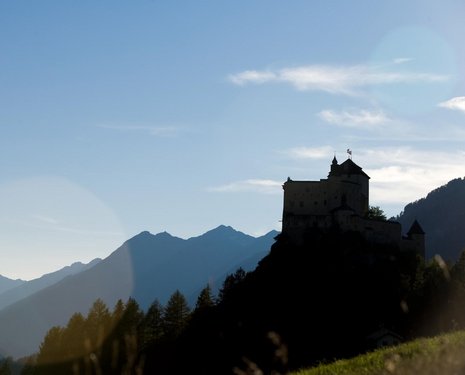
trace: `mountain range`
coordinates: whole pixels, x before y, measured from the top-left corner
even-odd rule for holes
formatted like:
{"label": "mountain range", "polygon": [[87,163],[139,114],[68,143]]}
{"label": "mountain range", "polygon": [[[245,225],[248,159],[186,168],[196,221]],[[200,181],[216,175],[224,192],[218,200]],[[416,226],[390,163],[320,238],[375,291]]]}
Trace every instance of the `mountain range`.
{"label": "mountain range", "polygon": [[26,281],[19,279],[14,280],[0,275],[0,294],[17,287],[25,283]]}
{"label": "mountain range", "polygon": [[14,286],[7,289],[0,293],[0,310],[18,301],[31,295],[56,283],[67,277],[78,273],[92,267],[102,259],[97,258],[86,264],[80,262],[76,262],[59,270],[42,276],[42,277],[29,281],[15,280]]}
{"label": "mountain range", "polygon": [[48,329],[56,325],[65,325],[73,313],[80,312],[85,314],[97,298],[101,298],[109,308],[113,308],[118,299],[125,301],[130,297],[135,298],[144,310],[156,299],[165,304],[170,295],[177,289],[181,291],[192,305],[201,289],[209,283],[217,291],[226,275],[241,267],[247,270],[255,268],[257,262],[267,254],[278,232],[273,231],[261,237],[256,238],[237,231],[228,226],[220,226],[202,235],[185,240],[171,235],[165,232],[154,235],[148,232],[143,232],[128,240],[106,258],[75,274],[68,276],[57,282],[7,306],[0,310],[0,354],[21,357],[35,352]]}

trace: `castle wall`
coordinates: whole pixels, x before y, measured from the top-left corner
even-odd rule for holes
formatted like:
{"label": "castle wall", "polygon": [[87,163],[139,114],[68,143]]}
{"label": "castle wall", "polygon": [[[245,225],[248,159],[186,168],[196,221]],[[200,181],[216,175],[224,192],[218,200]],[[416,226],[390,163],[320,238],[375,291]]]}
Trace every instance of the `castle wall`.
{"label": "castle wall", "polygon": [[412,235],[407,238],[402,237],[400,223],[388,221],[367,219],[369,204],[369,177],[350,159],[339,165],[335,157],[328,178],[317,181],[294,181],[289,179],[283,184],[284,194],[284,204],[282,226],[282,232],[287,234],[297,243],[303,243],[305,235],[309,229],[316,228],[324,230],[336,226],[343,231],[355,231],[361,233],[369,243],[391,245],[403,250],[416,252],[424,257],[425,239],[421,228],[415,228],[422,233]]}
{"label": "castle wall", "polygon": [[401,234],[401,224],[397,222],[373,220],[363,219],[363,228],[362,232],[367,240],[372,243],[381,244],[385,244],[394,245],[400,248]]}
{"label": "castle wall", "polygon": [[[400,248],[401,244],[401,225],[397,222],[372,220],[363,218],[354,214],[352,210],[339,210],[330,215],[303,215],[287,214],[283,219],[283,228],[286,228],[285,232],[298,243],[302,243],[304,234],[309,229],[314,228],[318,228],[323,230],[328,229],[335,225],[345,232],[350,231],[360,232],[368,242],[376,244],[383,244],[395,246]],[[415,241],[410,241],[407,246],[416,247]]]}
{"label": "castle wall", "polygon": [[358,181],[364,176],[350,176],[345,179],[337,177],[332,177],[324,180],[316,181],[286,181],[283,186],[284,190],[284,212],[299,215],[328,215],[334,210],[342,205],[346,205],[352,208],[354,212],[361,216],[365,216],[368,211],[368,185],[367,181]]}
{"label": "castle wall", "polygon": [[296,215],[307,215],[310,213],[316,215],[328,215],[332,206],[331,196],[326,179],[321,181],[287,181],[284,185],[284,212]]}

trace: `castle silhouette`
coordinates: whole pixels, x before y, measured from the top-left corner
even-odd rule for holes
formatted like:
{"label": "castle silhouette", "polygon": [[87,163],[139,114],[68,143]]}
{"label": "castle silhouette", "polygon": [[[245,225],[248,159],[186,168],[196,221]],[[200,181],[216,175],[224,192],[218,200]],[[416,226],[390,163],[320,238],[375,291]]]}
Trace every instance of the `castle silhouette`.
{"label": "castle silhouette", "polygon": [[344,232],[353,231],[361,233],[369,243],[394,246],[401,251],[413,251],[425,258],[425,234],[419,223],[415,220],[406,236],[402,235],[401,223],[396,222],[369,218],[369,183],[370,177],[356,164],[349,158],[340,165],[334,156],[328,177],[319,181],[295,181],[289,178],[283,185],[284,193],[284,199],[282,225],[282,233],[286,235],[296,244],[302,244],[307,233],[312,229],[327,231],[336,227]]}

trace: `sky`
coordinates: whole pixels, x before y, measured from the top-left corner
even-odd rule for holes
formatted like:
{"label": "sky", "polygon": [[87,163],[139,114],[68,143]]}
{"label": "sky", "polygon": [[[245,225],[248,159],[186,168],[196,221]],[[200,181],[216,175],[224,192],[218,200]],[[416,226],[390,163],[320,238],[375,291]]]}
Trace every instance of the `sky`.
{"label": "sky", "polygon": [[165,231],[182,238],[194,237],[222,224],[255,236],[280,228],[282,211],[282,183],[289,177],[296,180],[318,180],[326,177],[334,154],[341,163],[347,158],[346,149],[352,150],[353,159],[370,177],[370,204],[380,206],[390,217],[399,214],[405,206],[452,179],[465,177],[465,5],[464,1],[392,0],[251,1],[47,0],[0,0],[0,274],[10,278],[31,279],[78,261],[87,262],[96,257],[106,257],[126,240],[144,230],[154,233]]}

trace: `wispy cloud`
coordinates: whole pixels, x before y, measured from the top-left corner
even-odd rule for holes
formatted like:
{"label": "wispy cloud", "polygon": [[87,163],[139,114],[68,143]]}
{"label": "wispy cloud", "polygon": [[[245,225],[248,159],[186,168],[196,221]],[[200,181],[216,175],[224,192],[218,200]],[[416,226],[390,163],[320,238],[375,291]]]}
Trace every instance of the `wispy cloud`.
{"label": "wispy cloud", "polygon": [[333,110],[324,110],[318,113],[318,115],[321,119],[331,124],[348,127],[362,127],[364,128],[371,127],[385,123],[389,121],[389,118],[381,111],[358,110],[346,111],[342,111],[338,112]]}
{"label": "wispy cloud", "polygon": [[41,223],[50,224],[55,225],[59,223],[59,220],[56,219],[52,217],[38,214],[33,214],[32,213],[31,218]]}
{"label": "wispy cloud", "polygon": [[458,110],[464,112],[465,112],[465,96],[458,96],[460,97],[455,97],[443,102],[439,103],[438,106],[449,109],[454,110]]}
{"label": "wispy cloud", "polygon": [[413,60],[413,58],[405,57],[398,57],[400,58],[395,58],[393,61],[394,64],[403,64],[409,62]]}
{"label": "wispy cloud", "polygon": [[230,81],[237,85],[244,85],[251,82],[256,83],[265,83],[274,80],[278,78],[275,73],[268,71],[245,71],[240,73],[229,77]]}
{"label": "wispy cloud", "polygon": [[282,185],[283,181],[278,181],[266,179],[250,179],[246,180],[238,181],[215,187],[208,188],[207,190],[211,192],[237,193],[238,192],[251,192],[265,194],[280,194],[282,190]]}
{"label": "wispy cloud", "polygon": [[115,130],[123,132],[142,132],[147,133],[152,136],[163,137],[170,137],[175,136],[179,133],[180,129],[179,127],[171,126],[157,126],[135,125],[119,125],[105,124],[101,124],[97,126],[101,128]]}
{"label": "wispy cloud", "polygon": [[381,85],[401,83],[438,82],[448,81],[449,76],[440,74],[404,71],[387,70],[386,66],[364,65],[341,66],[321,65],[309,65],[307,66],[281,69],[276,71],[268,70],[249,70],[235,74],[233,74],[228,77],[231,82],[237,85],[256,84],[262,84],[274,82],[281,83],[287,83],[299,90],[312,90],[323,91],[334,94],[357,95],[362,88],[375,85]]}
{"label": "wispy cloud", "polygon": [[320,147],[295,147],[290,149],[283,152],[285,154],[289,157],[295,159],[326,159],[334,154],[334,149],[329,146],[322,146]]}
{"label": "wispy cloud", "polygon": [[446,151],[420,150],[404,147],[402,148],[387,148],[368,150],[360,150],[357,154],[356,161],[370,175],[371,179],[370,199],[377,203],[400,204],[404,205],[425,196],[429,192],[455,178],[465,176],[465,152],[461,151],[448,152]]}

